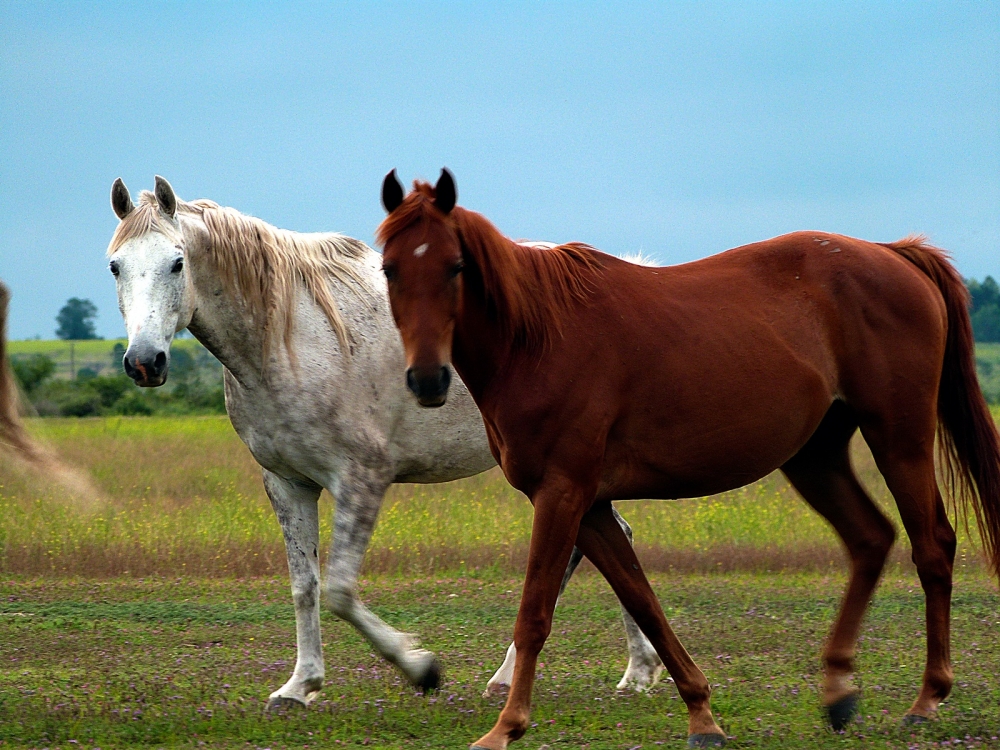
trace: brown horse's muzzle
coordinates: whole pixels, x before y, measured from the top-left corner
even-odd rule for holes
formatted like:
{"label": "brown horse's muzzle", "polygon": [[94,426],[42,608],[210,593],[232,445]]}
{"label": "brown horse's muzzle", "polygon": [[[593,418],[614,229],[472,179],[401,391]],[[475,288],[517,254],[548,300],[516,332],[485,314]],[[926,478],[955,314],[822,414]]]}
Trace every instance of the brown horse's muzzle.
{"label": "brown horse's muzzle", "polygon": [[417,398],[421,406],[428,407],[440,407],[446,402],[447,394],[451,378],[449,369],[444,366],[440,367],[411,367],[407,369],[406,376],[407,385]]}

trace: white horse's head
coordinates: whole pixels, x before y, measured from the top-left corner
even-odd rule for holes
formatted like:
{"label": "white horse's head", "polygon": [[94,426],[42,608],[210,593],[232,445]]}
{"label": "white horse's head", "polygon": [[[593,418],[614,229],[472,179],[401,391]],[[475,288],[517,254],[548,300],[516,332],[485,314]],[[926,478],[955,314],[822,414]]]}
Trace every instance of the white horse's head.
{"label": "white horse's head", "polygon": [[186,269],[187,259],[183,233],[177,217],[177,199],[169,183],[163,177],[155,176],[155,201],[144,195],[139,207],[134,206],[127,188],[119,177],[114,183],[111,192],[111,206],[121,222],[112,241],[109,268],[116,280],[119,305],[126,326],[129,344],[123,360],[124,370],[139,386],[152,387],[163,385],[167,378],[172,337],[191,323],[195,308],[193,287]]}

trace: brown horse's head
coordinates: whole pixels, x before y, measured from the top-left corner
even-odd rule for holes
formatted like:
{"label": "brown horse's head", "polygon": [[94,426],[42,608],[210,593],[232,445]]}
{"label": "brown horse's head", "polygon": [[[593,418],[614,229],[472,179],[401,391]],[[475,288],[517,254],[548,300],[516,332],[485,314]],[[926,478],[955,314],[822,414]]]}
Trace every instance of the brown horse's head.
{"label": "brown horse's head", "polygon": [[390,304],[395,321],[400,331],[406,355],[406,382],[422,406],[435,407],[445,403],[450,382],[449,368],[453,333],[461,299],[463,256],[458,234],[449,216],[456,203],[456,187],[451,173],[444,168],[435,187],[416,181],[413,191],[406,197],[394,170],[384,178],[381,201],[389,215],[378,229],[378,239],[383,245],[383,270],[387,279]]}

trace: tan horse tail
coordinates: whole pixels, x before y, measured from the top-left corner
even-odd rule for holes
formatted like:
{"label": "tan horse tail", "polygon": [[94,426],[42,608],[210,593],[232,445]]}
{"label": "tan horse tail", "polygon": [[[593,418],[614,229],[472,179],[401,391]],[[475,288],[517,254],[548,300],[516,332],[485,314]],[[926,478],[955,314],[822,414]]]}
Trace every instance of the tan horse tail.
{"label": "tan horse tail", "polygon": [[7,358],[7,345],[6,326],[10,295],[6,286],[0,281],[0,452],[11,453],[34,470],[36,474],[59,483],[68,490],[78,507],[94,511],[102,501],[101,496],[88,475],[61,460],[54,451],[31,437],[25,428],[18,412],[20,394]]}
{"label": "tan horse tail", "polygon": [[1000,437],[978,382],[975,363],[974,341],[969,312],[969,295],[962,279],[943,251],[928,244],[923,236],[915,236],[886,245],[916,266],[938,286],[946,306],[948,324],[945,353],[938,399],[938,445],[942,458],[943,472],[956,508],[964,511],[971,504],[974,509],[981,539],[993,572],[1000,578]]}
{"label": "tan horse tail", "polygon": [[7,287],[0,281],[0,447],[11,451],[30,463],[41,466],[45,460],[45,451],[32,440],[25,429],[18,414],[19,394],[7,357],[7,347],[6,326],[10,295]]}

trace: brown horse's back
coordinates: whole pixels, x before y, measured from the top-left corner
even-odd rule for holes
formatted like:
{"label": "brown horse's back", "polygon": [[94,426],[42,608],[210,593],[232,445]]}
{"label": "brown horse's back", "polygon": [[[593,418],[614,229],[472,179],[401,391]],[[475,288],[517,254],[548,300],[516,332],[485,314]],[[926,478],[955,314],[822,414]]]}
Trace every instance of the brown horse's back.
{"label": "brown horse's back", "polygon": [[[885,413],[905,402],[934,404],[944,350],[946,318],[940,294],[925,275],[887,247],[841,236],[802,232],[738,248],[698,262],[667,268],[641,267],[604,256],[603,284],[548,350],[536,372],[541,392],[551,392],[543,383],[574,382],[580,419],[604,423],[607,441],[601,459],[607,468],[601,482],[601,497],[693,497],[744,485],[778,468],[806,443],[836,398],[844,401],[860,415]],[[932,407],[919,416],[932,432],[937,417]],[[900,372],[909,374],[905,383],[894,382]],[[594,365],[612,361],[616,367]]]}

